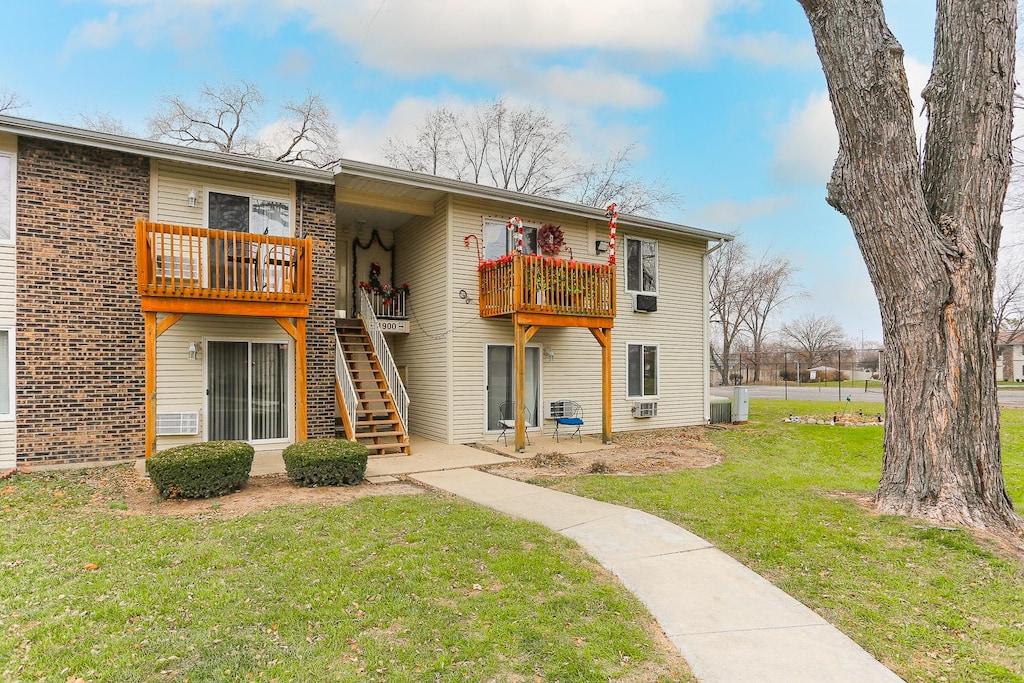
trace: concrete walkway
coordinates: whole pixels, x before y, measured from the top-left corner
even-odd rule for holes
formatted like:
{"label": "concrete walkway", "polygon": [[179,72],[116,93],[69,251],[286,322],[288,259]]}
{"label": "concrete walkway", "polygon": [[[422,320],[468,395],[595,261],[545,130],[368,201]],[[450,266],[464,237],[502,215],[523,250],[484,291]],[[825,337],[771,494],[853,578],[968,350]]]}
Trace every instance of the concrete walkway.
{"label": "concrete walkway", "polygon": [[519,518],[535,521],[577,542],[640,598],[690,665],[701,682],[816,683],[837,682],[864,683],[902,680],[818,615],[706,541],[658,517],[632,509],[579,497],[466,468],[411,473],[408,478]]}

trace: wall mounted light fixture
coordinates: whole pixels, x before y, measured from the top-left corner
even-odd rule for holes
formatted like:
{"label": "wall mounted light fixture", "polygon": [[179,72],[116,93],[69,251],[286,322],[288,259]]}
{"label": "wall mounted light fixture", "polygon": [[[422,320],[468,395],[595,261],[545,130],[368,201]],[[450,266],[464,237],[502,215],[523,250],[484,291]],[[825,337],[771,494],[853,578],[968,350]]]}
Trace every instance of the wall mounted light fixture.
{"label": "wall mounted light fixture", "polygon": [[187,196],[188,207],[197,207],[198,194],[195,189],[190,189]]}
{"label": "wall mounted light fixture", "polygon": [[196,341],[190,341],[188,347],[188,356],[189,360],[195,360],[197,359],[201,343]]}
{"label": "wall mounted light fixture", "polygon": [[609,240],[597,240],[595,243],[595,250],[597,254],[601,254],[607,252],[609,248]]}

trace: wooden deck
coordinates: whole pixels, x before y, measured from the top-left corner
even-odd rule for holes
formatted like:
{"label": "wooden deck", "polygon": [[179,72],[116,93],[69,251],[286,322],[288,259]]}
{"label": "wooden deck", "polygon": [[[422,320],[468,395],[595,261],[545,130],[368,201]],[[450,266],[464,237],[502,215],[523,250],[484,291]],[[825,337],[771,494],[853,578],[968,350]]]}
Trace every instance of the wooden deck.
{"label": "wooden deck", "polygon": [[138,220],[136,226],[138,284],[144,311],[278,317],[308,317],[308,308],[312,298],[312,238],[299,239],[154,223]]}
{"label": "wooden deck", "polygon": [[188,314],[271,317],[295,342],[295,411],[296,441],[304,440],[307,435],[306,325],[313,292],[312,278],[313,238],[298,239],[156,223],[139,219],[136,224],[138,286],[145,325],[146,379],[146,458],[151,457],[156,445],[156,363],[157,339]]}
{"label": "wooden deck", "polygon": [[615,271],[613,266],[529,255],[513,255],[496,260],[482,262],[479,267],[479,305],[481,317],[498,317],[527,314],[539,325],[593,327],[610,328],[616,311],[615,282]]}
{"label": "wooden deck", "polygon": [[616,310],[616,277],[614,264],[596,264],[530,255],[512,254],[493,261],[485,261],[479,264],[479,299],[480,317],[506,317],[512,320],[514,335],[515,448],[518,453],[525,450],[525,353],[527,342],[543,327],[586,327],[601,347],[602,439],[607,444],[611,439],[611,336]]}

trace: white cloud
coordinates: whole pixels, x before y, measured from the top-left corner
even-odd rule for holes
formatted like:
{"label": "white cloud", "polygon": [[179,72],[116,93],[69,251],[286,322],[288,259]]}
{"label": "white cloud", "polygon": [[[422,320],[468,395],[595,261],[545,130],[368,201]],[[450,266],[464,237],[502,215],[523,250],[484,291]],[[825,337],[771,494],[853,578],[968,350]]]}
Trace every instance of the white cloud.
{"label": "white cloud", "polygon": [[122,30],[119,13],[111,10],[103,20],[89,20],[74,29],[69,37],[64,51],[65,55],[78,49],[97,49],[108,48],[114,45],[120,38]]}
{"label": "white cloud", "polygon": [[461,80],[481,82],[535,99],[544,98],[587,106],[650,107],[661,101],[662,93],[642,76],[685,60],[698,60],[727,51],[745,60],[771,65],[791,62],[804,53],[804,47],[774,33],[719,36],[713,24],[716,18],[745,5],[744,0],[643,0],[630,4],[615,0],[489,0],[481,2],[458,0],[214,0],[96,0],[117,10],[104,20],[83,23],[70,34],[65,51],[105,47],[126,39],[143,46],[167,40],[183,49],[214,40],[218,28],[225,25],[244,25],[250,31],[271,35],[285,20],[304,22],[309,30],[326,32],[351,49],[364,64],[404,76],[445,75]]}
{"label": "white cloud", "polygon": [[720,39],[719,48],[739,59],[753,62],[761,66],[795,66],[803,67],[816,64],[816,54],[813,44],[809,41],[795,41],[777,31],[758,34],[744,34]]}
{"label": "white cloud", "polygon": [[[777,134],[773,165],[774,173],[785,180],[824,183],[828,180],[837,154],[839,142],[830,100],[827,92],[813,93],[798,107],[793,110],[788,120],[782,125]],[[927,116],[923,109],[923,100],[920,94],[926,84],[930,74],[930,66],[908,55],[903,59],[914,115],[915,132],[919,141],[923,140],[927,129]]]}
{"label": "white cloud", "polygon": [[705,228],[733,232],[741,228],[750,221],[777,213],[792,205],[791,198],[784,196],[774,196],[758,198],[744,202],[732,200],[725,200],[698,207],[691,212],[685,217],[686,221]]}
{"label": "white cloud", "polygon": [[774,173],[786,180],[824,183],[829,177],[838,149],[838,137],[828,92],[818,92],[810,95],[802,105],[794,110],[789,119],[781,128],[777,136],[773,165]]}

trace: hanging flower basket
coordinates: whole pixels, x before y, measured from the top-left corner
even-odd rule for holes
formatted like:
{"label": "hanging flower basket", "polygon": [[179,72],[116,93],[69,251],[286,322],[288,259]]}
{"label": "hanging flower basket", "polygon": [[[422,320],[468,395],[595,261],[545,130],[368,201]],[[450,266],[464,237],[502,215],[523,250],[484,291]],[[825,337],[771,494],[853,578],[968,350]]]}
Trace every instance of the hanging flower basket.
{"label": "hanging flower basket", "polygon": [[558,255],[565,244],[564,235],[560,226],[548,223],[541,226],[537,235],[538,246],[542,254],[553,257]]}

